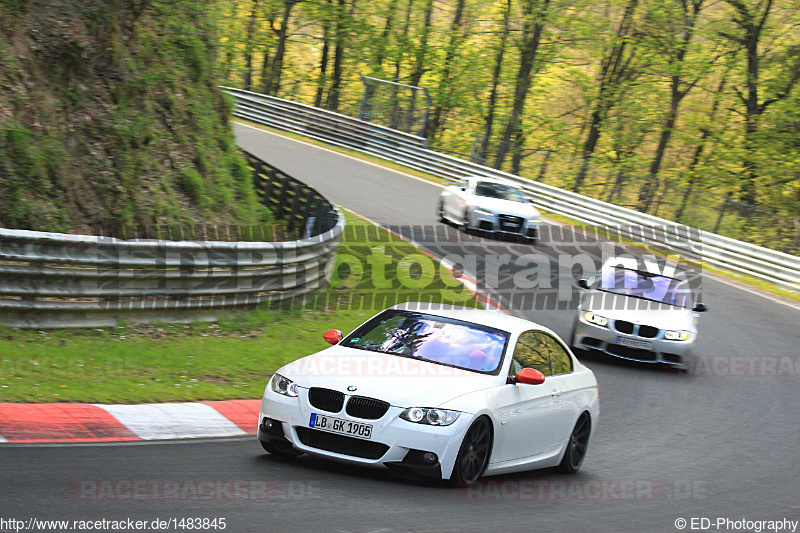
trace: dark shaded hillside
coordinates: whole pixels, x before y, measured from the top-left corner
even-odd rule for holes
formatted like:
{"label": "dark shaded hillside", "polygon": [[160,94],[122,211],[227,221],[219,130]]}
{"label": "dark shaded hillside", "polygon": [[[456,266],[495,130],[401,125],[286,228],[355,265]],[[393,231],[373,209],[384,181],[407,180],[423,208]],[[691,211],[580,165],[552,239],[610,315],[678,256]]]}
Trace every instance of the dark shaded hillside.
{"label": "dark shaded hillside", "polygon": [[201,0],[0,0],[0,227],[86,233],[102,226],[170,224],[260,224],[269,221],[269,212],[257,202],[244,161],[237,152],[229,125],[229,105],[218,89],[215,74],[216,42],[215,3]]}

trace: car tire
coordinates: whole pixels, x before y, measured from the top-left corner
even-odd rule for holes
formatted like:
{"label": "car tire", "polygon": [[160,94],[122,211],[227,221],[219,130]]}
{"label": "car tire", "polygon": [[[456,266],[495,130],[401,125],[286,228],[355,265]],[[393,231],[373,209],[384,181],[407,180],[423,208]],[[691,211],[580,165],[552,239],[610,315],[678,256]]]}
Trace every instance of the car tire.
{"label": "car tire", "polygon": [[270,454],[282,458],[287,459],[291,459],[302,455],[302,452],[290,447],[289,448],[277,447],[271,443],[263,440],[259,440],[264,450]]}
{"label": "car tire", "polygon": [[578,471],[586,454],[588,446],[591,429],[591,420],[588,413],[584,412],[578,419],[567,443],[563,458],[558,467],[559,471],[569,474],[573,474]]}
{"label": "car tire", "polygon": [[448,222],[444,215],[444,209],[443,200],[440,200],[438,204],[438,218],[439,222],[446,224],[448,223]]}
{"label": "car tire", "polygon": [[478,481],[485,471],[488,465],[491,453],[493,436],[491,423],[487,417],[483,416],[475,420],[468,430],[463,440],[455,463],[451,480],[456,487],[465,487],[473,485]]}

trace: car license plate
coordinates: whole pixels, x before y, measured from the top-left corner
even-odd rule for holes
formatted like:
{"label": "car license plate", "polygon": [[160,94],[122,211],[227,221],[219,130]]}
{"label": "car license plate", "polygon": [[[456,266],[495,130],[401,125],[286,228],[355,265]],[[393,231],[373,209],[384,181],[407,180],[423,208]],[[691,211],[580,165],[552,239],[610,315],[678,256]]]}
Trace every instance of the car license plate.
{"label": "car license plate", "polygon": [[635,339],[631,339],[623,337],[617,337],[617,344],[624,346],[641,349],[648,350],[652,350],[653,346],[651,342],[644,341],[640,341]]}
{"label": "car license plate", "polygon": [[310,418],[309,427],[326,431],[345,435],[363,439],[371,439],[372,425],[360,423],[313,413]]}

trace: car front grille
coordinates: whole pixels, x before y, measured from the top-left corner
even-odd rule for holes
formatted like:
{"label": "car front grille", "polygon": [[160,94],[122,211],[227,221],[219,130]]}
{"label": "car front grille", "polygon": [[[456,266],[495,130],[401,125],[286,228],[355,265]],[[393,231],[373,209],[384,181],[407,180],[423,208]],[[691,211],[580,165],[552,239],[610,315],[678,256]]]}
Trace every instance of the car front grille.
{"label": "car front grille", "polygon": [[337,413],[342,409],[344,402],[344,394],[340,392],[329,389],[315,387],[309,388],[308,397],[309,401],[312,406],[318,409],[330,412]]}
{"label": "car front grille", "polygon": [[384,455],[390,447],[384,444],[326,432],[304,427],[296,427],[295,429],[302,444],[310,447],[335,453],[367,459],[378,459]]}
{"label": "car front grille", "polygon": [[618,356],[640,361],[656,361],[656,353],[652,351],[624,346],[616,344],[608,344],[606,348],[608,352]]}
{"label": "car front grille", "polygon": [[347,414],[351,416],[363,419],[379,419],[388,411],[390,404],[384,401],[371,398],[357,396],[353,396],[348,401],[346,409]]}
{"label": "car front grille", "polygon": [[620,320],[615,320],[614,324],[617,331],[626,334],[633,334],[645,338],[653,338],[657,337],[660,331],[659,329],[648,325],[639,325],[637,326],[628,321]]}
{"label": "car front grille", "polygon": [[500,214],[502,215],[498,215],[500,227],[499,229],[503,231],[518,232],[520,231],[524,221],[522,217]]}
{"label": "car front grille", "polygon": [[638,335],[641,337],[648,338],[653,338],[657,337],[659,333],[659,329],[651,326],[645,325],[639,325]]}
{"label": "car front grille", "polygon": [[615,327],[618,331],[622,333],[629,334],[633,333],[633,323],[627,321],[621,320],[615,320]]}

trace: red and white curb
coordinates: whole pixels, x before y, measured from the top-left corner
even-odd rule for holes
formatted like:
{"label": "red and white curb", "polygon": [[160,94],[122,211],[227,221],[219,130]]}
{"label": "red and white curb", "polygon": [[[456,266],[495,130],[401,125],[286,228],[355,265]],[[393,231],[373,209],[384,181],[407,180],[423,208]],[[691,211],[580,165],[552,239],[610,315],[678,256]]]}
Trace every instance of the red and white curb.
{"label": "red and white curb", "polygon": [[153,440],[232,436],[255,434],[261,400],[227,400],[192,403],[174,403],[127,405],[76,404],[65,403],[29,404],[0,403],[0,443],[11,443],[144,441]]}

